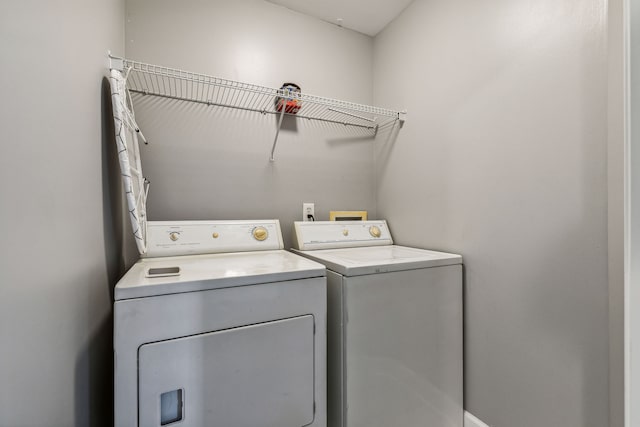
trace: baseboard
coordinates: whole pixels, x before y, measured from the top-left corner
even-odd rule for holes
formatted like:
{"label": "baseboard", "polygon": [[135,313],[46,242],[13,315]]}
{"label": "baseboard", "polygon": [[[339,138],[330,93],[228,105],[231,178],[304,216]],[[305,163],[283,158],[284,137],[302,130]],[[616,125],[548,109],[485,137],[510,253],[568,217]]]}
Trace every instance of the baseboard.
{"label": "baseboard", "polygon": [[464,427],[490,427],[490,426],[486,424],[470,413],[465,411],[464,422]]}

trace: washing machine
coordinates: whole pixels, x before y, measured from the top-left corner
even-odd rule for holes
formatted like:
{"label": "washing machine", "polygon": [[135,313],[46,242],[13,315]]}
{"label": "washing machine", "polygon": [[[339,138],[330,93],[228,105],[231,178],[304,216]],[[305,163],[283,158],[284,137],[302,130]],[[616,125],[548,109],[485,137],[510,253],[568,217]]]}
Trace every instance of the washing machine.
{"label": "washing machine", "polygon": [[326,279],[324,266],[284,250],[279,221],[262,221],[148,222],[148,257],[140,260],[124,275],[115,288],[114,317],[115,381],[115,425],[119,427],[157,427],[161,426],[190,427],[326,427]]}
{"label": "washing machine", "polygon": [[462,257],[458,255],[394,245],[386,221],[298,222],[294,224],[294,252],[327,266],[328,303],[328,425],[332,427],[463,427],[463,342]]}

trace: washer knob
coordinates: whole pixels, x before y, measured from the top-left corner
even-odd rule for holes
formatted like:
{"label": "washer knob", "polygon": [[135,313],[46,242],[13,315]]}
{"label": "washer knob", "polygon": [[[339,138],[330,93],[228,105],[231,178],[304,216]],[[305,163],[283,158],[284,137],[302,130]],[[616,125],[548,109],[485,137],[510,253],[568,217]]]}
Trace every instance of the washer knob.
{"label": "washer knob", "polygon": [[212,235],[213,238],[216,239],[219,237],[219,233],[218,232],[214,232]]}
{"label": "washer knob", "polygon": [[381,237],[381,231],[379,227],[375,226],[371,226],[369,229],[369,231],[372,237],[377,238]]}
{"label": "washer knob", "polygon": [[179,239],[180,234],[176,232],[172,232],[169,234],[169,238],[173,241],[175,242],[176,241]]}
{"label": "washer knob", "polygon": [[253,229],[253,233],[252,233],[254,238],[259,241],[263,241],[267,239],[268,235],[268,230],[265,228],[260,226]]}
{"label": "washer knob", "polygon": [[348,236],[349,235],[349,231],[348,229],[344,229],[342,233],[344,236]]}

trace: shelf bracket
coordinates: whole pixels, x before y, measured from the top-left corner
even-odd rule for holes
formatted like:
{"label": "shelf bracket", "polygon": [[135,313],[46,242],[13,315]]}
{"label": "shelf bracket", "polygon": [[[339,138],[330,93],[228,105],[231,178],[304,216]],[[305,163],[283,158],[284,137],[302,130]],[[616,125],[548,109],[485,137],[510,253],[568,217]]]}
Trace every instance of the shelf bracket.
{"label": "shelf bracket", "polygon": [[282,124],[285,111],[286,110],[285,105],[282,105],[280,116],[276,133],[271,152],[270,161],[275,161],[274,154]]}
{"label": "shelf bracket", "polygon": [[113,56],[110,51],[108,51],[109,65],[109,69],[114,70],[123,71],[124,69],[124,59],[119,57]]}

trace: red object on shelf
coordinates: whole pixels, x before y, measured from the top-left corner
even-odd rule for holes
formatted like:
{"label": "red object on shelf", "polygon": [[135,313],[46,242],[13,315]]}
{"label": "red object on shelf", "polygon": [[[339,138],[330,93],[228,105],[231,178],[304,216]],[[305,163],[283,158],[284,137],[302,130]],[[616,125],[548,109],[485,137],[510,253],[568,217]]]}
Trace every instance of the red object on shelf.
{"label": "red object on shelf", "polygon": [[276,108],[278,112],[281,112],[284,103],[285,105],[285,112],[291,114],[295,114],[300,110],[301,106],[299,101],[295,100],[289,100],[279,99],[278,103]]}
{"label": "red object on shelf", "polygon": [[[300,100],[296,99],[282,97],[278,97],[276,100],[276,111],[281,112],[284,105],[285,112],[289,114],[296,114],[300,109],[302,105]],[[286,94],[287,92],[293,96],[298,96],[301,92],[301,88],[297,85],[293,83],[284,83],[280,89],[285,91]]]}

